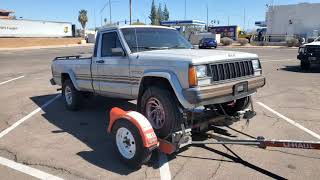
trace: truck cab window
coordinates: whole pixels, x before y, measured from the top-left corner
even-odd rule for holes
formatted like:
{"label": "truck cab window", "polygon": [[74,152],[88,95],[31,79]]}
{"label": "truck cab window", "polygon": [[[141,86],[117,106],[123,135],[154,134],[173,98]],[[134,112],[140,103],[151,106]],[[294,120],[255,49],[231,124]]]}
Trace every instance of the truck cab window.
{"label": "truck cab window", "polygon": [[101,55],[102,57],[106,57],[113,56],[112,53],[112,49],[115,48],[119,48],[123,49],[119,40],[119,38],[116,32],[111,32],[107,33],[104,33],[102,36],[102,42]]}

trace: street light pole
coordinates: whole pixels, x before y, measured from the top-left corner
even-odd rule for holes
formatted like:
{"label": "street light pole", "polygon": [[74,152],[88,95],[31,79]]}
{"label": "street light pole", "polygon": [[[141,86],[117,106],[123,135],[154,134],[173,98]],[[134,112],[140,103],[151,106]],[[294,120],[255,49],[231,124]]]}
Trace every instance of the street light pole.
{"label": "street light pole", "polygon": [[185,6],[184,19],[186,20],[187,17],[186,12],[187,7],[186,2],[187,4],[186,0],[185,1]]}

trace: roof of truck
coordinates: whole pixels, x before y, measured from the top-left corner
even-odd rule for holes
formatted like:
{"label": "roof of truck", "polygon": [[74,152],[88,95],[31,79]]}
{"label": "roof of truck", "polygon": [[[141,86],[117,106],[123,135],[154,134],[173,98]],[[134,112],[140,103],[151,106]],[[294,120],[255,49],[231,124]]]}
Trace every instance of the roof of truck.
{"label": "roof of truck", "polygon": [[115,26],[109,27],[111,26],[107,27],[103,27],[99,30],[105,30],[116,29],[120,29],[135,28],[156,28],[169,29],[176,30],[173,28],[164,26],[148,25],[126,25],[124,26]]}

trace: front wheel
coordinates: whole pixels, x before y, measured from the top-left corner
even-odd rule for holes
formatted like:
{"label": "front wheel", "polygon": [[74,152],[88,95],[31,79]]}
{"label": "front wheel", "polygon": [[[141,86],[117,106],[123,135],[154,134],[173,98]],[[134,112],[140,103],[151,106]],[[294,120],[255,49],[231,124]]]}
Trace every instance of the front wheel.
{"label": "front wheel", "polygon": [[310,64],[309,62],[305,61],[301,61],[301,65],[300,63],[301,67],[301,69],[304,70],[309,70],[311,65]]}
{"label": "front wheel", "polygon": [[139,131],[131,122],[125,119],[122,119],[117,121],[114,125],[112,129],[112,133],[113,143],[115,147],[117,153],[123,163],[134,169],[139,168],[142,164],[146,163],[150,159],[152,152],[148,148],[144,147]]}
{"label": "front wheel", "polygon": [[157,87],[149,87],[144,93],[141,99],[141,104],[140,111],[149,121],[158,136],[162,138],[166,137],[176,130],[181,119],[178,106],[178,103],[173,93],[165,89]]}

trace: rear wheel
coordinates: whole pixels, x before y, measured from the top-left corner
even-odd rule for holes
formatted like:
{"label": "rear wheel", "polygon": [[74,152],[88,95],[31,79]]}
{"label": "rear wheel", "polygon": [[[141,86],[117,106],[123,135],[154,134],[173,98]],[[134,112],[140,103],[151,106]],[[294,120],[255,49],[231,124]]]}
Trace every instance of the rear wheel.
{"label": "rear wheel", "polygon": [[304,70],[309,70],[311,65],[310,64],[309,62],[305,61],[301,61],[301,65],[300,63],[301,67],[301,69]]}
{"label": "rear wheel", "polygon": [[158,87],[149,87],[144,93],[141,99],[141,103],[140,112],[145,115],[145,116],[149,121],[154,129],[157,135],[162,138],[166,137],[176,130],[180,121],[180,115],[177,101],[174,95],[169,91],[165,89],[162,89]]}
{"label": "rear wheel", "polygon": [[81,92],[76,89],[73,84],[71,80],[69,79],[68,79],[64,82],[62,90],[62,94],[66,108],[70,110],[77,110],[79,108],[82,96]]}
{"label": "rear wheel", "polygon": [[117,121],[114,125],[112,129],[112,133],[113,143],[115,147],[116,151],[122,162],[132,168],[137,169],[135,168],[140,168],[141,165],[147,162],[150,158],[152,153],[148,148],[144,147],[141,136],[138,129],[129,121],[125,119],[122,119]]}

